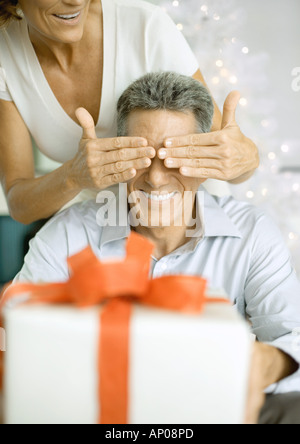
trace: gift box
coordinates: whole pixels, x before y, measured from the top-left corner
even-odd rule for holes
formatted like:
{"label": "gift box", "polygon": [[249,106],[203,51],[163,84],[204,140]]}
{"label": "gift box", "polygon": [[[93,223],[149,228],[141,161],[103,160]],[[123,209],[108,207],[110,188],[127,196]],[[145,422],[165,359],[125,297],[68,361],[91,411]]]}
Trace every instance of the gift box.
{"label": "gift box", "polygon": [[[4,412],[6,424],[91,424],[100,423],[161,424],[237,424],[244,422],[251,344],[248,327],[244,321],[230,306],[220,291],[205,288],[204,280],[194,277],[171,276],[154,280],[148,279],[149,267],[144,266],[140,258],[135,264],[133,257],[140,248],[135,236],[135,246],[124,263],[103,265],[94,258],[94,266],[98,266],[97,280],[102,275],[100,296],[96,293],[90,278],[87,284],[85,273],[95,275],[91,252],[85,257],[86,269],[82,266],[83,255],[71,260],[73,268],[81,271],[74,282],[47,286],[25,286],[13,289],[13,306],[6,305],[3,314],[6,336],[4,383]],[[85,286],[87,294],[84,298],[79,296]],[[145,257],[149,254],[149,249],[143,249]],[[16,293],[22,296],[15,300]]]}

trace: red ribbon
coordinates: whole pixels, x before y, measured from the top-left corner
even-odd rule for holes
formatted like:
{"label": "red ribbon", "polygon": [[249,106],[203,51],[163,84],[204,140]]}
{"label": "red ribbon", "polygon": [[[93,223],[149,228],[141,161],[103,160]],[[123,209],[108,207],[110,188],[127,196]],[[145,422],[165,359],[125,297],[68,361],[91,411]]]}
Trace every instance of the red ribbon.
{"label": "red ribbon", "polygon": [[205,298],[206,280],[198,277],[188,276],[169,276],[150,280],[149,276],[153,246],[150,242],[132,231],[127,244],[127,258],[121,262],[100,262],[89,247],[80,253],[68,259],[71,275],[69,281],[65,283],[36,285],[32,284],[16,284],[10,287],[5,293],[0,304],[0,312],[7,301],[21,294],[30,293],[27,303],[60,304],[74,304],[80,308],[106,303],[100,315],[100,329],[98,370],[100,375],[99,394],[99,400],[101,412],[99,422],[103,424],[128,424],[129,343],[130,321],[133,302],[158,308],[188,313],[201,313],[206,302],[229,303],[225,298]]}

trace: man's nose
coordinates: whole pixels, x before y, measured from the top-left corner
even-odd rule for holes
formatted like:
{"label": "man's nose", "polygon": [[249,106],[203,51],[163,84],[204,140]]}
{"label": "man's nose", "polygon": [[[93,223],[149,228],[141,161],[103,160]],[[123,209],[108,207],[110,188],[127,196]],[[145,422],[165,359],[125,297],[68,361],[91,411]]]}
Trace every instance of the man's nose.
{"label": "man's nose", "polygon": [[146,181],[152,188],[157,189],[161,188],[163,186],[167,185],[169,181],[169,169],[165,167],[164,162],[164,161],[160,159],[156,156],[152,161],[152,165],[148,168],[147,172]]}

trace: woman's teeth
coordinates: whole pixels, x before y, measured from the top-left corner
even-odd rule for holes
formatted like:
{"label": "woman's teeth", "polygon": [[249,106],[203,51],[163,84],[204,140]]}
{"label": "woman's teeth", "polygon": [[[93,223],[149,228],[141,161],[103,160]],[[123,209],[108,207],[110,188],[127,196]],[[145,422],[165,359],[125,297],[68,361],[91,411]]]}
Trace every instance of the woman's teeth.
{"label": "woman's teeth", "polygon": [[176,192],[171,193],[167,194],[157,195],[159,194],[149,194],[145,192],[142,193],[148,198],[154,201],[164,201],[172,199],[175,196]]}
{"label": "woman's teeth", "polygon": [[56,17],[66,20],[71,20],[78,17],[80,14],[80,12],[78,12],[78,13],[70,15],[61,15],[55,14]]}

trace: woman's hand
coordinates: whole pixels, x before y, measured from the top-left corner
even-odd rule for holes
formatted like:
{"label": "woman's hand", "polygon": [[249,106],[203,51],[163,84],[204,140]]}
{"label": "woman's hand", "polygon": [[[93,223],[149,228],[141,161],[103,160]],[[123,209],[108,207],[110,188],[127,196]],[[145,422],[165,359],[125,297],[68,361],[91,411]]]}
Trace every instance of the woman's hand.
{"label": "woman's hand", "polygon": [[97,138],[93,118],[83,107],[76,110],[76,116],[83,129],[83,133],[78,152],[74,159],[70,163],[70,170],[68,179],[77,190],[88,189],[96,189],[100,190],[105,189],[115,184],[126,182],[135,176],[137,170],[146,168],[151,165],[151,159],[156,156],[156,152],[154,148],[148,146],[147,140],[143,138],[131,137],[125,137],[106,139],[101,139]]}
{"label": "woman's hand", "polygon": [[167,138],[164,142],[165,148],[160,149],[158,155],[160,159],[165,159],[165,166],[169,168],[179,168],[182,175],[184,176],[208,179],[216,179],[238,183],[243,181],[252,175],[254,170],[259,166],[259,156],[257,147],[251,140],[244,136],[235,120],[235,113],[241,95],[236,91],[232,91],[228,96],[224,104],[223,115],[221,130],[209,133],[189,135],[184,137]]}

